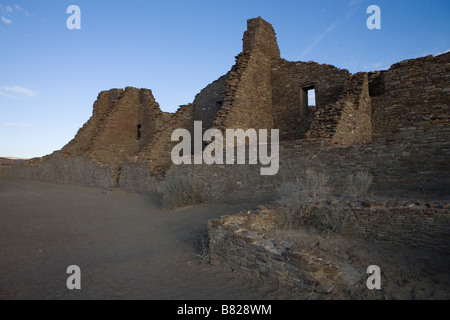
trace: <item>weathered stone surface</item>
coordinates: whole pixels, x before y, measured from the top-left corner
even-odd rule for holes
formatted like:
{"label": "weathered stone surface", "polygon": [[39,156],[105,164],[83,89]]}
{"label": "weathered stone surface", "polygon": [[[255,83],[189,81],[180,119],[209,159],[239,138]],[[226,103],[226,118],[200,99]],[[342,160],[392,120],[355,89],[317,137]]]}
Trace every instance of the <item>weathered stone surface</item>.
{"label": "weathered stone surface", "polygon": [[[275,281],[283,285],[297,286],[303,288],[307,287],[313,290],[324,293],[330,293],[340,276],[339,268],[329,261],[316,257],[312,248],[297,246],[290,248],[277,245],[273,240],[265,239],[263,232],[247,229],[253,225],[258,225],[263,222],[276,219],[276,213],[269,211],[258,210],[252,213],[243,213],[233,216],[228,216],[208,222],[208,232],[210,239],[211,264],[216,265],[225,264],[231,268],[261,279]],[[248,219],[253,222],[248,225]],[[258,209],[264,209],[261,205]]]}
{"label": "weathered stone surface", "polygon": [[[380,190],[387,189],[421,190],[428,195],[450,188],[450,109],[449,105],[450,87],[449,69],[450,53],[434,57],[430,56],[399,62],[387,70],[352,75],[347,70],[313,62],[292,62],[281,59],[274,28],[260,17],[248,21],[243,41],[243,50],[236,58],[236,62],[229,72],[203,89],[196,97],[193,103],[181,107],[174,115],[161,111],[150,90],[133,88],[115,89],[101,92],[94,106],[93,115],[72,141],[61,150],[60,154],[69,166],[81,162],[70,157],[87,157],[101,171],[108,167],[111,182],[100,181],[95,185],[117,185],[129,190],[145,193],[154,192],[162,179],[176,175],[189,176],[203,187],[207,202],[233,202],[276,199],[276,187],[283,177],[299,175],[306,167],[319,171],[327,170],[336,184],[342,184],[348,175],[357,171],[369,171],[374,177],[374,186]],[[203,129],[279,129],[281,138],[280,171],[277,176],[260,176],[258,166],[241,165],[193,166],[173,166],[170,155],[175,142],[170,141],[174,129],[184,128],[192,132],[194,120],[203,121]],[[14,168],[4,167],[0,174],[4,176],[40,179],[45,176],[46,181],[81,183],[82,179],[61,177],[59,167],[51,167],[60,161],[48,156]],[[310,87],[316,90],[316,107],[308,107],[305,95]],[[45,175],[38,172],[43,167],[47,170]],[[104,180],[104,174],[99,171],[98,175]]]}
{"label": "weathered stone surface", "polygon": [[[203,89],[192,103],[181,107],[173,115],[161,111],[150,90],[129,87],[101,92],[94,105],[92,117],[79,131],[74,139],[60,151],[48,156],[0,168],[0,176],[108,188],[119,187],[133,192],[154,193],[163,180],[186,176],[201,187],[206,201],[227,203],[249,201],[270,201],[278,198],[277,187],[284,178],[299,176],[308,167],[318,172],[327,171],[337,186],[344,185],[347,177],[357,171],[368,171],[374,176],[374,190],[421,191],[429,197],[450,189],[450,53],[399,62],[387,70],[352,75],[347,70],[313,62],[292,62],[281,59],[274,30],[271,25],[259,17],[248,21],[248,29],[244,35],[243,51],[236,58],[236,62],[229,72]],[[171,133],[181,127],[192,133],[194,120],[203,120],[203,129],[280,129],[280,172],[275,176],[261,176],[259,165],[172,165],[171,151],[176,142],[171,141]],[[448,203],[391,200],[387,202],[366,201],[336,202],[331,204],[348,211],[357,224],[358,236],[448,250],[449,222]],[[223,226],[233,224],[257,231],[270,230],[275,223],[263,212],[276,214],[276,208],[262,206],[246,220],[231,218],[225,223],[210,225],[214,229],[222,229],[220,237],[226,237],[230,231]],[[274,253],[281,249],[273,245],[258,246],[259,238],[252,233],[234,237],[263,253],[269,247],[274,261],[280,257]],[[309,107],[305,97],[307,89],[314,88],[316,92],[316,107]],[[292,283],[292,276],[282,275],[283,282]],[[221,257],[219,251],[212,256]]]}

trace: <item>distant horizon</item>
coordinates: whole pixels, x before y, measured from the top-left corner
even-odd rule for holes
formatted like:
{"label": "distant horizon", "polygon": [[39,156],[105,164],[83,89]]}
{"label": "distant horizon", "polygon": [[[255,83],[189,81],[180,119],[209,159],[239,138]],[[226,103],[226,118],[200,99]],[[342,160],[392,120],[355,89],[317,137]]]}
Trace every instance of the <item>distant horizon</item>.
{"label": "distant horizon", "polygon": [[[388,70],[393,64],[430,55],[437,56],[450,52],[449,22],[450,2],[445,0],[420,1],[354,0],[333,1],[325,0],[315,2],[287,0],[281,6],[279,2],[269,0],[191,1],[172,0],[163,2],[145,1],[122,1],[50,0],[38,3],[28,0],[0,0],[0,36],[6,50],[2,50],[0,62],[0,106],[2,114],[0,125],[0,157],[27,159],[45,156],[59,150],[74,138],[79,129],[86,123],[92,114],[92,109],[99,92],[113,88],[133,87],[150,89],[163,112],[175,112],[180,105],[191,103],[199,92],[209,84],[228,72],[235,63],[235,56],[242,51],[242,39],[247,20],[260,16],[274,27],[282,58],[291,61],[313,62],[332,65],[352,73]],[[365,24],[370,15],[365,11],[373,3],[381,8],[381,30],[369,30]],[[81,29],[70,30],[66,24],[71,15],[66,12],[70,5],[78,5],[81,11]]]}

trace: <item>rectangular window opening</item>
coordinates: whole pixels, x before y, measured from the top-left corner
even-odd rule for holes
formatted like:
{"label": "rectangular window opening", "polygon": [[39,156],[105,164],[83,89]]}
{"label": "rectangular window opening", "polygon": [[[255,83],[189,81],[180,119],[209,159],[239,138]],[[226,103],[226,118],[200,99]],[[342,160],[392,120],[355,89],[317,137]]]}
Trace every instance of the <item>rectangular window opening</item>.
{"label": "rectangular window opening", "polygon": [[142,129],[142,127],[139,123],[137,126],[137,138],[138,140],[141,139]]}
{"label": "rectangular window opening", "polygon": [[316,99],[315,90],[314,88],[307,91],[308,103],[308,107],[315,107],[316,105]]}
{"label": "rectangular window opening", "polygon": [[303,106],[306,107],[315,107],[316,105],[316,94],[314,85],[308,85],[303,87],[302,88],[302,92]]}

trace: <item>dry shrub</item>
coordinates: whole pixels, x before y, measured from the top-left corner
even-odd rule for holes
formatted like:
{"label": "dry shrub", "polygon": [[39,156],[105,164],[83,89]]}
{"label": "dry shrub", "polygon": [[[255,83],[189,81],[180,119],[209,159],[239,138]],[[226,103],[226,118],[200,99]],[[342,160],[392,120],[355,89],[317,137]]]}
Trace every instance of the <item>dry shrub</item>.
{"label": "dry shrub", "polygon": [[200,234],[198,237],[197,249],[194,253],[197,257],[201,259],[201,261],[205,263],[209,263],[210,262],[210,258],[209,239],[208,234]]}
{"label": "dry shrub", "polygon": [[362,196],[365,196],[369,190],[372,184],[373,180],[373,176],[369,172],[363,171],[356,174],[351,174],[347,176],[346,187],[349,197],[350,195],[354,200]]}
{"label": "dry shrub", "polygon": [[302,177],[296,177],[292,180],[283,182],[278,189],[280,197],[279,204],[284,207],[284,215],[281,222],[285,227],[290,228],[302,225],[326,234],[337,233],[345,233],[351,226],[351,221],[347,213],[339,208],[335,207],[318,207],[317,203],[330,197],[332,191],[330,185],[329,176],[325,173],[318,173],[308,168]]}
{"label": "dry shrub", "polygon": [[350,230],[352,226],[352,222],[348,214],[344,211],[336,207],[325,207],[321,208],[314,208],[313,212],[310,216],[309,220],[305,222],[308,226],[316,230],[321,233],[329,235],[335,233],[344,233]]}
{"label": "dry shrub", "polygon": [[300,223],[303,223],[309,219],[314,209],[314,204],[318,201],[326,198],[330,194],[329,181],[328,175],[324,173],[317,173],[311,169],[307,169],[302,177],[296,177],[291,181],[285,181],[279,186],[278,191],[281,198],[279,202],[285,209],[285,226],[291,228]]}
{"label": "dry shrub", "polygon": [[169,177],[160,185],[159,190],[162,200],[162,207],[169,210],[183,207],[195,204],[201,203],[203,200],[202,192],[200,190],[189,178],[181,176],[176,177]]}

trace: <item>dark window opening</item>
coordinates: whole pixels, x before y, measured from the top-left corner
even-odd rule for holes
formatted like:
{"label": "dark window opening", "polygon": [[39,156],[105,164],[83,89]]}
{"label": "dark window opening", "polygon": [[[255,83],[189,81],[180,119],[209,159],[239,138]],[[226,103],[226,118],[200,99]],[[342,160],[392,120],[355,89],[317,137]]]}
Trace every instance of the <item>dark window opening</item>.
{"label": "dark window opening", "polygon": [[137,125],[137,139],[141,139],[142,130],[142,126],[140,125],[141,124]]}
{"label": "dark window opening", "polygon": [[302,105],[305,107],[315,107],[316,105],[316,94],[314,85],[310,85],[302,87]]}

